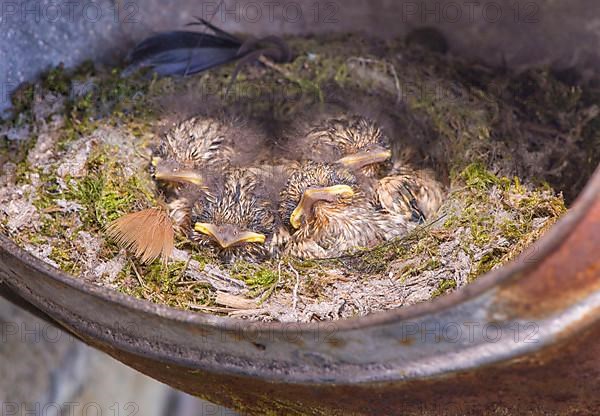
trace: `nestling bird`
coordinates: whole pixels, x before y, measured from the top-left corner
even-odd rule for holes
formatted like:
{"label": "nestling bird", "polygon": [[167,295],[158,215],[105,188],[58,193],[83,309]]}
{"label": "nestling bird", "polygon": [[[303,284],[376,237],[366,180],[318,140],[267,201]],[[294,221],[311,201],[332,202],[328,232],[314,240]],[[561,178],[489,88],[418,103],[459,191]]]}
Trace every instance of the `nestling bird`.
{"label": "nestling bird", "polygon": [[267,189],[274,182],[269,169],[231,169],[225,173],[222,184],[216,185],[214,190],[210,191],[196,202],[193,209],[193,230],[192,239],[202,245],[211,247],[216,250],[221,259],[226,262],[232,262],[241,259],[254,262],[265,260],[275,252],[270,240],[274,230],[278,224],[276,209]]}
{"label": "nestling bird", "polygon": [[180,122],[162,136],[160,144],[152,158],[151,171],[153,178],[161,184],[171,217],[176,225],[185,228],[189,225],[190,206],[201,197],[212,178],[221,175],[223,171],[233,166],[253,165],[265,158],[266,149],[264,136],[258,126],[245,119],[231,117],[197,116]]}
{"label": "nestling bird", "polygon": [[205,196],[211,182],[211,176],[220,174],[237,159],[234,153],[236,148],[244,149],[247,137],[253,142],[255,131],[253,127],[245,128],[245,124],[240,120],[205,116],[198,116],[183,121],[162,135],[160,143],[151,160],[150,172],[159,185],[159,200],[163,200],[165,207],[148,209],[128,214],[111,223],[107,229],[107,235],[125,247],[134,249],[135,254],[145,262],[151,261],[160,256],[165,261],[173,250],[174,240],[174,230],[186,235],[190,233],[190,217],[192,205]]}
{"label": "nestling bird", "polygon": [[434,177],[433,173],[427,170],[417,170],[398,160],[392,162],[392,153],[389,139],[374,121],[361,115],[354,114],[326,117],[307,128],[306,138],[317,155],[333,155],[335,162],[351,170],[357,175],[370,181],[374,203],[392,215],[403,215],[409,220],[421,222],[433,215],[441,204],[444,193],[443,187]]}
{"label": "nestling bird", "polygon": [[199,176],[200,169],[208,170],[216,166],[221,166],[229,164],[233,155],[233,144],[229,134],[230,126],[223,121],[213,117],[192,117],[177,124],[161,137],[161,141],[152,158],[151,169],[154,179],[168,183],[176,184],[181,183],[189,183],[198,185],[202,180]]}
{"label": "nestling bird", "polygon": [[[398,214],[409,213],[411,217],[419,222],[433,218],[441,205],[446,194],[445,189],[441,182],[437,181],[433,172],[427,169],[415,169],[404,162],[396,161],[389,175],[379,180],[376,187],[377,201],[386,212]],[[415,211],[415,203],[417,208]]]}
{"label": "nestling bird", "polygon": [[281,195],[279,210],[281,217],[293,231],[285,249],[285,253],[303,258],[323,258],[336,257],[353,249],[372,246],[405,233],[409,226],[404,217],[387,215],[377,210],[362,190],[356,177],[348,170],[337,165],[307,161],[292,173]]}
{"label": "nestling bird", "polygon": [[305,138],[311,151],[309,158],[315,160],[323,159],[325,161],[339,163],[351,170],[358,172],[367,177],[374,177],[381,176],[392,155],[389,139],[373,121],[365,117],[355,114],[339,114],[308,125]]}

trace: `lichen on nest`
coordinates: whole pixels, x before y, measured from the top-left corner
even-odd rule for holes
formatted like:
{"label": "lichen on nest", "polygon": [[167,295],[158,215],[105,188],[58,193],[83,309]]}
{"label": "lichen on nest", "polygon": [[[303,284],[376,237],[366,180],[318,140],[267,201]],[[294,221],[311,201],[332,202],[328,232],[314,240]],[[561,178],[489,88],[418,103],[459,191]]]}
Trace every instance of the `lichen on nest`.
{"label": "lichen on nest", "polygon": [[[482,274],[511,260],[546,231],[566,210],[561,191],[572,201],[598,160],[600,118],[594,88],[569,85],[547,70],[534,70],[521,74],[487,68],[396,42],[385,43],[355,35],[289,39],[297,55],[292,63],[254,66],[243,70],[230,94],[224,95],[232,69],[231,65],[191,77],[172,79],[140,74],[125,79],[119,69],[102,68],[88,63],[70,71],[58,66],[33,83],[24,85],[13,96],[14,116],[1,125],[0,160],[4,162],[0,178],[0,231],[35,255],[77,277],[145,299],[187,309],[261,320],[300,321],[337,319],[400,307],[429,299],[464,286]],[[364,114],[380,119],[395,140],[400,153],[420,166],[429,167],[446,177],[450,192],[437,217],[400,239],[357,254],[326,260],[274,259],[258,264],[239,261],[230,265],[221,265],[211,252],[179,237],[173,259],[165,266],[159,261],[144,266],[104,236],[106,224],[126,213],[157,205],[155,189],[147,170],[151,147],[157,143],[157,131],[192,114],[207,102],[281,125],[322,101],[337,103],[348,101],[347,97],[362,97],[358,102],[382,103]]]}

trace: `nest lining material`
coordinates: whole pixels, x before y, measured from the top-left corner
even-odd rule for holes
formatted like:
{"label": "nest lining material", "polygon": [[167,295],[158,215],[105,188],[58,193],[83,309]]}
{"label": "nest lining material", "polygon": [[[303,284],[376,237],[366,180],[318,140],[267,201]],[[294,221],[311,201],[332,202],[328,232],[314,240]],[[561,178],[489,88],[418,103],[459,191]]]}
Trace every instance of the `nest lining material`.
{"label": "nest lining material", "polygon": [[[517,75],[494,71],[422,50],[364,39],[337,37],[325,39],[297,39],[289,41],[299,55],[291,64],[249,68],[238,81],[233,94],[223,97],[231,66],[183,79],[120,78],[118,70],[106,70],[86,64],[70,73],[59,67],[50,71],[37,83],[23,86],[13,98],[17,115],[2,126],[5,163],[0,178],[0,230],[37,257],[78,277],[138,297],[182,308],[259,320],[302,321],[339,319],[414,304],[462,287],[485,272],[509,261],[531,244],[566,211],[560,190],[572,196],[585,181],[580,175],[595,162],[596,127],[600,126],[596,105],[589,104],[589,91],[567,85],[543,70]],[[206,93],[211,90],[211,105],[235,110],[256,118],[284,124],[316,101],[359,102],[362,108],[347,108],[378,119],[401,144],[400,150],[422,167],[431,167],[449,178],[450,193],[436,218],[403,238],[357,254],[336,259],[312,261],[284,257],[259,264],[240,262],[223,266],[210,252],[179,239],[173,260],[165,266],[159,261],[144,266],[104,236],[106,225],[123,214],[156,205],[155,192],[147,170],[151,146],[157,143],[157,131],[198,111],[198,93],[206,106]],[[74,83],[94,86],[71,100],[67,96]],[[516,91],[527,81],[528,95],[506,96],[506,91]]]}

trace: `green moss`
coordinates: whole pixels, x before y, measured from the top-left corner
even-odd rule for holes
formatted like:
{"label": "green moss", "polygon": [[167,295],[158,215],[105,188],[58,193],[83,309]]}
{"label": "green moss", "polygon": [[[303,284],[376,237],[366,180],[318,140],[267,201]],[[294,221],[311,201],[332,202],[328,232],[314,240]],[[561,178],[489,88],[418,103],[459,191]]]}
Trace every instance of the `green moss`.
{"label": "green moss", "polygon": [[201,282],[185,282],[183,278],[185,269],[189,266],[187,262],[171,262],[167,265],[158,260],[149,265],[143,265],[130,260],[121,271],[118,277],[120,288],[124,293],[182,309],[189,309],[192,304],[197,305],[202,304],[207,305],[211,304],[213,296],[207,286]]}
{"label": "green moss", "polygon": [[49,258],[57,263],[61,270],[65,271],[65,272],[77,275],[81,272],[81,265],[79,265],[73,261],[72,247],[67,248],[59,246],[53,246]]}
{"label": "green moss", "polygon": [[100,146],[93,150],[86,164],[88,174],[79,180],[70,180],[71,189],[65,196],[70,200],[78,202],[85,208],[82,220],[90,227],[97,229],[103,229],[108,223],[133,210],[137,206],[151,206],[154,199],[150,191],[144,183],[136,176],[126,177],[124,163],[107,155],[116,153],[118,149],[105,146]]}
{"label": "green moss", "polygon": [[388,270],[392,262],[405,262],[416,256],[422,255],[428,259],[424,263],[414,266],[404,267],[401,272],[399,278],[403,280],[410,276],[420,272],[433,269],[439,265],[439,243],[445,239],[445,236],[437,232],[429,225],[418,227],[403,237],[383,243],[373,248],[351,256],[344,262],[345,268],[349,268],[357,270],[364,273],[383,273]]}
{"label": "green moss", "polygon": [[70,76],[65,69],[63,64],[60,64],[59,66],[52,68],[47,72],[41,76],[42,85],[45,89],[54,93],[60,94],[65,96],[69,94],[71,86]]}
{"label": "green moss", "polygon": [[494,249],[489,252],[483,255],[481,259],[476,263],[470,272],[468,277],[468,281],[471,282],[480,276],[486,273],[491,270],[497,265],[502,264],[505,250]]}
{"label": "green moss", "polygon": [[[254,297],[260,296],[264,299],[271,295],[276,288],[280,276],[278,272],[278,268],[275,262],[270,262],[261,264],[257,264],[244,261],[236,261],[228,270],[232,278],[244,281],[250,289],[248,296],[253,298]],[[286,274],[285,271],[280,275],[285,278]]]}
{"label": "green moss", "polygon": [[439,282],[439,283],[435,291],[433,292],[432,297],[433,298],[440,296],[446,293],[451,290],[456,289],[456,281],[453,279],[444,279]]}
{"label": "green moss", "polygon": [[25,82],[15,89],[11,95],[12,113],[17,121],[16,116],[21,114],[25,115],[30,113],[32,108],[35,88],[33,84]]}
{"label": "green moss", "polygon": [[515,242],[519,240],[531,230],[531,223],[529,222],[524,223],[519,221],[511,220],[506,220],[498,224],[499,229],[503,236],[511,242]]}
{"label": "green moss", "polygon": [[460,177],[468,187],[480,190],[486,190],[495,185],[500,185],[506,183],[484,167],[483,163],[477,162],[469,165],[460,173]]}
{"label": "green moss", "polygon": [[250,277],[246,278],[246,283],[251,287],[267,287],[271,285],[277,281],[277,274],[275,271],[264,268],[259,268],[261,269],[255,271]]}

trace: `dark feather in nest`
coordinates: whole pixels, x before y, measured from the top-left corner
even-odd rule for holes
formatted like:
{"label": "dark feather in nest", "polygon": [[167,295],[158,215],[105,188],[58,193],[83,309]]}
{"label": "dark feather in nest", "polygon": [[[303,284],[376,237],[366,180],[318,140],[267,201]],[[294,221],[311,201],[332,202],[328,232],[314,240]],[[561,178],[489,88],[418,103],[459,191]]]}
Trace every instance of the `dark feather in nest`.
{"label": "dark feather in nest", "polygon": [[232,74],[229,88],[233,84],[239,72],[244,65],[257,60],[261,56],[266,56],[279,62],[289,61],[292,55],[286,43],[278,37],[270,36],[260,39],[250,38],[243,40],[218,28],[202,18],[197,18],[187,26],[197,25],[213,33],[186,31],[172,31],[159,33],[143,40],[129,54],[129,65],[124,72],[126,76],[142,68],[149,68],[161,76],[183,76],[198,73],[214,67],[238,60],[239,61]]}
{"label": "dark feather in nest", "polygon": [[168,75],[177,75],[181,76],[200,72],[238,59],[238,50],[242,44],[216,36],[204,33],[188,31],[172,31],[157,34],[144,40],[136,46],[129,56],[130,64],[126,70],[125,75],[129,74],[141,68],[150,68],[161,76]]}

